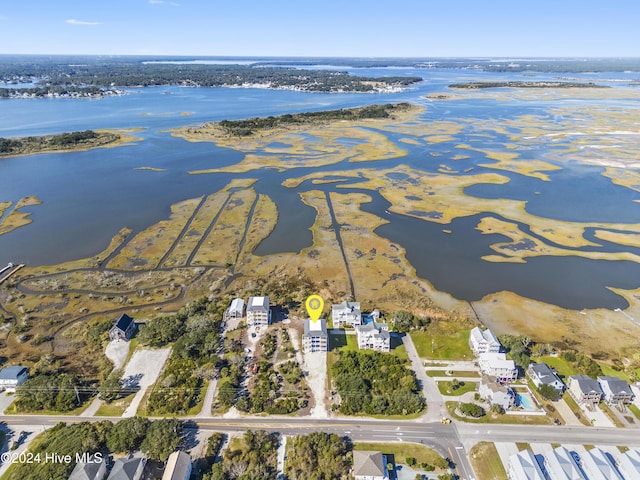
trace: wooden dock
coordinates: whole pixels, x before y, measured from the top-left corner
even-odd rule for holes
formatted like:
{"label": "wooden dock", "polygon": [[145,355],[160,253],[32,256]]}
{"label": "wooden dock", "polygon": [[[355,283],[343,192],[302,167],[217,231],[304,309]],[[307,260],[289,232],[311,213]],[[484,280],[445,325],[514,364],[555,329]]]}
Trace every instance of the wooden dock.
{"label": "wooden dock", "polygon": [[14,265],[10,264],[4,268],[0,271],[0,275],[6,271],[7,270],[12,269],[7,274],[2,277],[0,277],[0,285],[5,281],[7,280],[14,274],[19,270],[25,266],[25,264]]}

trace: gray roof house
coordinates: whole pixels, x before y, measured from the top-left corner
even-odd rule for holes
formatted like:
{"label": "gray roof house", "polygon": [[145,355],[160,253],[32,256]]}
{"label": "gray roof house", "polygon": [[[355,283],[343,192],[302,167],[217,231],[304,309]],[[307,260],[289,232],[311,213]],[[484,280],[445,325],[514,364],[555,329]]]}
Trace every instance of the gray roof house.
{"label": "gray roof house", "polygon": [[565,389],[565,385],[554,370],[545,363],[535,363],[531,362],[527,370],[527,373],[536,387],[538,388],[542,385],[547,385],[553,387],[558,393],[562,393]]}
{"label": "gray roof house", "polygon": [[608,454],[599,448],[593,448],[587,452],[587,455],[581,455],[581,466],[587,476],[591,480],[623,480],[622,478]]}
{"label": "gray roof house", "polygon": [[566,447],[561,446],[554,449],[548,454],[545,455],[545,466],[548,474],[551,479],[565,480],[587,480],[574,458]]}
{"label": "gray roof house", "polygon": [[388,480],[389,478],[386,466],[387,465],[386,456],[380,452],[372,451],[356,451],[353,451],[354,476],[356,480]]}
{"label": "gray roof house", "polygon": [[365,325],[359,325],[355,327],[357,338],[358,348],[361,350],[367,349],[379,351],[390,351],[390,336],[387,323],[379,323],[372,321]]}
{"label": "gray roof house", "polygon": [[15,388],[23,384],[28,378],[28,367],[22,366],[7,366],[0,371],[0,390],[6,390],[15,392]]}
{"label": "gray roof house", "polygon": [[474,327],[470,332],[469,345],[476,356],[486,353],[496,353],[500,352],[502,345],[490,329],[487,329],[483,331],[478,327]]}
{"label": "gray roof house", "polygon": [[600,376],[596,378],[602,390],[605,402],[610,405],[623,405],[633,403],[634,395],[629,384],[625,381],[617,377],[611,376]]}
{"label": "gray roof house", "polygon": [[131,456],[124,458],[120,458],[116,460],[109,476],[106,480],[140,480],[142,476],[144,468],[146,464],[146,458],[142,457],[132,457]]}
{"label": "gray roof house", "polygon": [[362,321],[360,302],[351,302],[343,301],[341,304],[332,304],[332,319],[334,328],[339,328],[346,324],[353,327],[361,325]]}
{"label": "gray roof house", "polygon": [[225,313],[225,318],[228,319],[234,318],[235,319],[240,319],[244,317],[244,308],[245,310],[244,300],[239,298],[235,298],[231,303],[229,307]]}
{"label": "gray roof house", "polygon": [[634,479],[633,480],[640,478],[640,452],[635,449],[631,449],[626,452],[618,456],[618,465],[620,472],[626,480]]}
{"label": "gray roof house", "polygon": [[320,319],[315,322],[307,318],[304,322],[304,331],[302,339],[303,350],[305,353],[322,352],[328,352],[328,333],[325,319]]}
{"label": "gray roof house", "polygon": [[567,387],[570,394],[576,401],[578,403],[586,404],[588,406],[593,407],[599,403],[602,399],[603,392],[597,380],[591,378],[585,375],[578,375],[569,377]]}
{"label": "gray roof house", "polygon": [[191,474],[192,468],[192,464],[190,455],[181,451],[176,451],[169,455],[165,469],[161,480],[188,480]]}
{"label": "gray roof house", "polygon": [[130,340],[136,332],[137,327],[132,317],[131,317],[126,314],[122,314],[119,318],[117,318],[109,332],[110,340]]}
{"label": "gray roof house", "polygon": [[88,462],[78,462],[68,478],[68,480],[103,480],[106,474],[107,468],[105,456],[99,456],[94,454],[90,457]]}
{"label": "gray roof house", "polygon": [[250,297],[246,310],[247,325],[250,326],[254,325],[265,326],[269,324],[271,320],[270,304],[268,296],[263,296],[261,297]]}
{"label": "gray roof house", "polygon": [[504,411],[508,410],[515,405],[516,398],[513,390],[507,385],[502,384],[498,382],[495,376],[489,376],[483,374],[480,381],[478,392],[481,398],[488,401],[491,405],[499,405]]}
{"label": "gray roof house", "polygon": [[545,480],[546,478],[543,473],[535,456],[528,450],[524,450],[512,455],[509,458],[509,463],[508,476],[510,480]]}

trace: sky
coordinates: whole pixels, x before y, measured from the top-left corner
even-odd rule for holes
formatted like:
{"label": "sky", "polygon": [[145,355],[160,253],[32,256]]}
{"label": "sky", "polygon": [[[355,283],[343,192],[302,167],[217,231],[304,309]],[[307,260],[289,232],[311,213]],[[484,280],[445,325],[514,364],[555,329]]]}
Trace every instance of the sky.
{"label": "sky", "polygon": [[100,54],[218,56],[317,56],[356,57],[640,57],[640,3],[636,0],[495,0],[483,1],[457,0],[436,2],[431,0],[226,0],[33,0],[28,2],[11,1],[0,4],[0,54]]}

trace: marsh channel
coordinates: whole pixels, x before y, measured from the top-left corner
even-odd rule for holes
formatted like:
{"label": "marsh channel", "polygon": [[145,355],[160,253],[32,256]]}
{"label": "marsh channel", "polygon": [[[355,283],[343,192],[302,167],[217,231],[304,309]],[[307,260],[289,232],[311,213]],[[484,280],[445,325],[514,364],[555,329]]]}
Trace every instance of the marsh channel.
{"label": "marsh channel", "polygon": [[[468,130],[452,135],[453,139],[424,146],[399,142],[407,134],[383,132],[389,139],[409,152],[407,156],[381,161],[351,163],[347,160],[321,168],[298,168],[282,172],[267,168],[240,174],[226,173],[191,175],[187,171],[232,165],[242,160],[244,154],[207,143],[194,143],[170,136],[169,129],[202,122],[361,106],[368,104],[407,101],[426,105],[428,121],[453,121],[472,118],[482,121],[543,114],[561,101],[501,102],[486,99],[428,102],[423,96],[445,91],[450,83],[481,79],[507,81],[520,79],[519,75],[432,69],[355,69],[354,75],[422,75],[426,81],[404,92],[377,94],[325,94],[260,89],[161,87],[129,89],[127,95],[97,99],[9,99],[0,101],[0,138],[106,128],[145,128],[136,134],[142,141],[116,148],[0,159],[0,201],[13,201],[36,194],[43,204],[26,208],[34,222],[0,237],[0,266],[12,261],[35,265],[50,265],[94,255],[105,248],[123,226],[138,232],[169,215],[171,204],[222,189],[232,178],[256,178],[255,191],[269,195],[277,205],[279,216],[275,230],[254,251],[259,255],[298,251],[312,244],[311,228],[316,211],[302,202],[298,192],[313,190],[366,193],[373,199],[361,208],[388,221],[375,232],[404,247],[417,275],[459,299],[473,301],[502,290],[571,309],[596,308],[627,308],[627,301],[607,287],[630,289],[640,288],[640,264],[629,261],[592,260],[576,256],[541,256],[527,259],[525,263],[489,262],[481,258],[495,253],[489,246],[509,239],[499,234],[482,234],[476,227],[483,216],[502,217],[491,213],[456,218],[448,225],[389,212],[389,202],[375,191],[348,187],[357,180],[336,175],[334,183],[313,184],[308,179],[295,189],[282,186],[284,180],[321,171],[334,172],[406,165],[419,171],[436,173],[447,167],[461,175],[497,171],[511,180],[503,185],[479,184],[466,188],[466,196],[525,200],[528,213],[562,221],[640,223],[640,193],[602,177],[603,167],[558,163],[563,169],[548,173],[551,182],[486,167],[488,157],[477,151],[467,151],[463,172],[455,157],[457,144],[470,144],[476,149],[506,150],[507,140],[496,133],[491,139],[468,135]],[[627,247],[597,239],[587,230],[584,237],[598,244],[581,249],[606,252],[625,251],[640,255],[640,248]],[[550,146],[541,143],[537,151],[523,152],[522,158],[541,158]],[[555,78],[548,74],[527,74],[542,81]],[[597,81],[597,75],[585,75],[586,81]],[[601,74],[603,81],[615,74]],[[147,165],[159,170],[138,169]],[[529,234],[528,225],[518,225]]]}

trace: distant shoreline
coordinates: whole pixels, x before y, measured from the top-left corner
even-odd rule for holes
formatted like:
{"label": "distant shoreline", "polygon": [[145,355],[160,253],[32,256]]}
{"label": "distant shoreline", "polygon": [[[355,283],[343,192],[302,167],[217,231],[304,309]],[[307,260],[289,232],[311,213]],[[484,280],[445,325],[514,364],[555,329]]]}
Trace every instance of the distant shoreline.
{"label": "distant shoreline", "polygon": [[477,82],[470,82],[451,84],[450,83],[449,88],[456,89],[479,89],[502,88],[548,88],[552,89],[563,88],[609,88],[609,87],[593,83],[550,81],[511,81],[503,82],[479,81]]}

